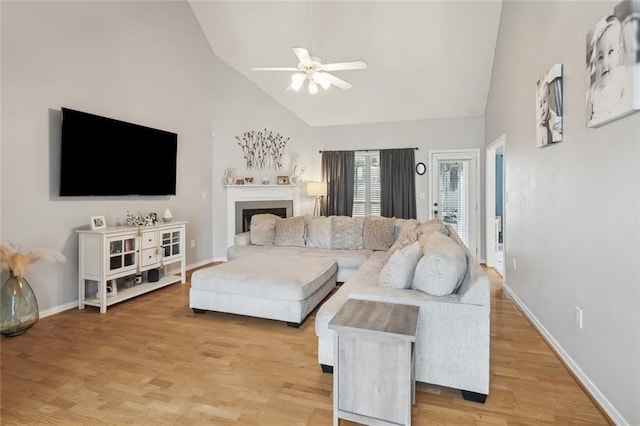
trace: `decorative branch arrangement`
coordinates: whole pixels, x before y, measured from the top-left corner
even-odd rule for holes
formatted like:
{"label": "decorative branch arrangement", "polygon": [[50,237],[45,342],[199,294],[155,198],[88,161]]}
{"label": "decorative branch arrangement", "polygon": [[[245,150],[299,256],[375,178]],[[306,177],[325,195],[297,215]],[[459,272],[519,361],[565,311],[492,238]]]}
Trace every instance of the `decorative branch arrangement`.
{"label": "decorative branch arrangement", "polygon": [[237,141],[243,152],[243,155],[246,161],[247,169],[255,168],[260,169],[270,168],[279,169],[283,168],[282,159],[286,145],[290,138],[286,138],[278,133],[274,135],[273,131],[267,131],[266,128],[262,131],[250,131],[246,132],[241,136],[236,136]]}

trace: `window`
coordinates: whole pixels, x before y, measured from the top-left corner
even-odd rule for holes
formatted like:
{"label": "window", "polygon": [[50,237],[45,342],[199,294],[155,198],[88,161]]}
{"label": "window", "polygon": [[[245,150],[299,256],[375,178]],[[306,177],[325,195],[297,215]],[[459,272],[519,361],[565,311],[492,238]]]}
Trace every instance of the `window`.
{"label": "window", "polygon": [[353,213],[352,217],[375,216],[381,216],[381,207],[380,160],[378,151],[367,152],[355,151],[355,168]]}

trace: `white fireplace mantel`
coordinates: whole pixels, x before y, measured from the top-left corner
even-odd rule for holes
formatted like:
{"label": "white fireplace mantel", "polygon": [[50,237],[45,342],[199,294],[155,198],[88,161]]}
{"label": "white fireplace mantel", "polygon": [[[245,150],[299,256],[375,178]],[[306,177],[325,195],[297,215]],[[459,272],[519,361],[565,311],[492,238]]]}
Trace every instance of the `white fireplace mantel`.
{"label": "white fireplace mantel", "polygon": [[250,185],[225,185],[227,193],[227,218],[228,246],[234,245],[235,227],[235,206],[237,202],[258,201],[268,201],[291,200],[293,205],[293,215],[296,216],[300,215],[300,195],[301,185],[274,185],[252,184]]}

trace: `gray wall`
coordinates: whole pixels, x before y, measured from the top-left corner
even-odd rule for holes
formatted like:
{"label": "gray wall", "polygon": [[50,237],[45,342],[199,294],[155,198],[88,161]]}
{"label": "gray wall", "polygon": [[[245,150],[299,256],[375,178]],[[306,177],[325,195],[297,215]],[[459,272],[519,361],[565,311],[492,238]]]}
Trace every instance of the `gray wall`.
{"label": "gray wall", "polygon": [[[484,182],[483,162],[484,154],[484,117],[480,116],[470,117],[437,119],[354,125],[314,127],[314,138],[318,146],[323,150],[358,149],[381,149],[419,147],[415,154],[416,163],[422,161],[427,165],[428,172],[421,176],[416,175],[416,195],[417,219],[422,220],[428,220],[428,204],[429,190],[428,186],[430,166],[429,161],[429,150],[440,149],[480,149],[481,173],[481,182]],[[420,199],[419,194],[425,192],[425,199]],[[480,208],[481,214],[484,209]]]}
{"label": "gray wall", "polygon": [[[212,112],[213,60],[210,50],[188,5],[182,2],[2,2],[2,214],[1,231],[3,240],[16,244],[23,250],[46,248],[59,250],[68,257],[65,265],[54,265],[43,261],[33,264],[27,276],[37,296],[41,311],[45,313],[73,306],[77,299],[78,238],[75,230],[88,227],[90,216],[104,215],[109,226],[122,221],[128,211],[156,212],[160,214],[169,206],[176,220],[188,220],[187,240],[196,239],[197,247],[186,251],[188,264],[211,257],[211,221],[201,219],[211,216],[211,203],[201,197],[202,191],[210,193],[211,160],[210,125]],[[108,198],[86,197],[58,197],[60,109],[64,106],[179,133],[177,197],[118,197]],[[135,164],[145,158],[130,158],[123,151],[122,163],[113,165],[114,170],[135,172]]]}
{"label": "gray wall", "polygon": [[[639,225],[640,112],[595,129],[585,128],[585,36],[600,18],[611,13],[615,2],[504,2],[491,87],[486,114],[486,142],[505,134],[506,226],[506,287],[614,419],[618,423],[640,424],[640,277]],[[535,82],[555,63],[564,63],[564,141],[540,150],[535,147]],[[576,305],[583,310],[583,329],[577,328],[574,319]],[[512,266],[516,258],[517,270]]]}

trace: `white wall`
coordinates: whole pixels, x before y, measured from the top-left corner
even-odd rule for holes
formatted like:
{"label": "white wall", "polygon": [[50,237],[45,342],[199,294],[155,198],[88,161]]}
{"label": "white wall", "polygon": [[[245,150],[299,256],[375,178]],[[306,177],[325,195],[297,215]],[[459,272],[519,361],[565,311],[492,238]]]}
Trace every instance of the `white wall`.
{"label": "white wall", "polygon": [[[230,167],[235,168],[238,178],[254,177],[256,184],[260,184],[262,177],[269,177],[275,185],[277,175],[290,175],[295,164],[306,168],[303,178],[310,180],[319,175],[320,162],[312,153],[317,151],[312,140],[312,129],[300,119],[258,88],[252,83],[221,60],[215,56],[214,63],[213,119],[213,141],[212,180],[212,217],[201,219],[211,221],[213,225],[213,255],[216,260],[226,258],[227,236],[226,193],[222,181],[225,169]],[[289,138],[283,160],[283,168],[279,170],[271,169],[247,169],[242,151],[235,138],[253,130],[261,131],[265,129]],[[313,213],[313,199],[303,196],[301,202],[301,214]]]}
{"label": "white wall", "polygon": [[[640,425],[640,249],[639,207],[640,193],[640,112],[596,129],[585,127],[585,36],[601,17],[611,13],[616,2],[509,2],[504,3],[486,119],[486,141],[493,141],[502,134],[506,135],[505,163],[506,207],[507,288],[551,341],[580,378],[618,424]],[[555,63],[564,63],[564,141],[540,150],[535,147],[535,82]],[[584,327],[580,330],[573,321],[576,305],[583,310]],[[513,259],[517,259],[517,271],[513,267]]]}
{"label": "white wall", "polygon": [[[105,215],[109,226],[123,220],[128,210],[161,213],[169,206],[175,219],[189,221],[187,239],[197,239],[197,248],[187,250],[187,263],[211,258],[211,203],[202,199],[201,192],[210,193],[211,160],[210,126],[212,113],[213,73],[213,56],[188,5],[182,2],[134,2],[2,2],[2,141],[1,172],[2,192],[1,233],[4,240],[17,245],[23,250],[38,248],[56,249],[65,254],[68,260],[63,266],[42,262],[34,264],[26,276],[35,291],[41,311],[47,313],[74,305],[77,300],[77,262],[78,238],[75,230],[88,227],[90,216]],[[178,132],[178,168],[177,195],[173,197],[58,197],[60,110],[62,106]],[[114,164],[114,170],[135,172],[135,163],[142,158],[129,158],[122,152],[122,164]]]}
{"label": "white wall", "polygon": [[[416,175],[416,194],[417,218],[422,221],[428,219],[428,207],[429,191],[428,184],[430,166],[428,152],[434,149],[481,149],[481,155],[484,156],[484,117],[480,116],[470,117],[394,122],[353,125],[318,127],[314,127],[314,137],[319,148],[323,150],[343,150],[405,148],[416,147],[420,148],[415,153],[415,163],[424,162],[429,170],[422,176]],[[425,192],[425,199],[420,199],[419,194]],[[319,163],[321,155],[316,152]],[[481,174],[481,182],[485,181]]]}

